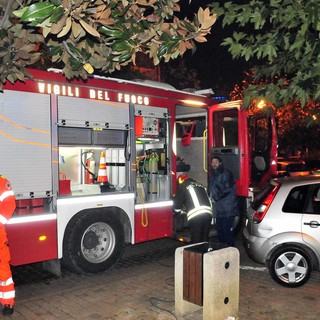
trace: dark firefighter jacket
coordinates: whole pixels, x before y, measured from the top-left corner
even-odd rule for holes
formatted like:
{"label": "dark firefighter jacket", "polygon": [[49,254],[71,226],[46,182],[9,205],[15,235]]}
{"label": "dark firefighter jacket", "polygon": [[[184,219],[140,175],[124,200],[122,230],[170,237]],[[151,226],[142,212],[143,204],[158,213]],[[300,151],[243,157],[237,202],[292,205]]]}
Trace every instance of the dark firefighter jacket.
{"label": "dark firefighter jacket", "polygon": [[187,219],[190,220],[195,217],[201,214],[208,214],[212,215],[212,208],[210,199],[204,186],[189,178],[182,183],[178,185],[177,193],[174,199],[174,212],[179,213],[183,208],[187,213]]}

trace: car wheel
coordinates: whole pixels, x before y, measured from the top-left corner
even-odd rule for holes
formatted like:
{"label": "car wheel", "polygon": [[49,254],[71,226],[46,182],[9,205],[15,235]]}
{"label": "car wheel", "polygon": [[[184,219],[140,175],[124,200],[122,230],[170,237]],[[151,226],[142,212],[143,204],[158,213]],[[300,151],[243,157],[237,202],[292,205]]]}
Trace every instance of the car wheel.
{"label": "car wheel", "polygon": [[91,212],[80,216],[78,218],[67,230],[64,241],[63,260],[65,265],[78,273],[85,274],[93,274],[103,272],[115,264],[121,256],[124,248],[124,232],[123,227],[119,220],[112,215],[101,212],[95,213]]}
{"label": "car wheel", "polygon": [[292,247],[286,247],[288,248],[283,248],[273,253],[269,262],[269,271],[273,279],[280,284],[287,287],[298,287],[303,285],[309,280],[312,270],[310,258],[308,256],[304,251],[298,248]]}

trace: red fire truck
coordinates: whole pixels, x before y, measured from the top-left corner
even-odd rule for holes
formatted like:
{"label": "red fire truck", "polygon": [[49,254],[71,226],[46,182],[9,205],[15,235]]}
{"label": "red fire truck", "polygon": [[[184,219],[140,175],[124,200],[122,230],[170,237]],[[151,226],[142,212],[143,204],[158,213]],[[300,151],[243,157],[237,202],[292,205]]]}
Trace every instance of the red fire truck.
{"label": "red fire truck", "polygon": [[13,266],[49,260],[50,268],[58,273],[60,260],[75,271],[83,273],[94,273],[104,271],[118,260],[126,243],[135,243],[172,236],[172,198],[176,185],[176,158],[174,150],[174,127],[176,107],[208,107],[212,101],[207,97],[176,90],[172,87],[126,81],[118,79],[93,77],[84,82],[80,81],[67,82],[61,73],[30,70],[34,78],[23,83],[6,84],[0,96],[0,146],[3,151],[0,163],[1,173],[11,181],[17,200],[17,208],[7,227]]}
{"label": "red fire truck", "polygon": [[[118,261],[126,243],[133,244],[173,236],[172,196],[175,192],[177,175],[176,156],[177,152],[175,120],[178,115],[207,111],[213,102],[205,96],[176,90],[172,86],[100,77],[92,77],[85,82],[77,80],[68,83],[60,72],[29,70],[35,79],[13,85],[7,83],[4,87],[4,92],[0,94],[0,144],[3,155],[0,159],[1,173],[11,181],[17,200],[17,208],[7,227],[13,266],[46,261],[46,266],[56,273],[60,273],[60,261],[75,271],[81,273],[95,273],[104,271]],[[237,105],[233,110],[215,105],[208,117],[208,141],[204,155],[207,161],[213,151],[229,159],[236,160],[237,165],[233,168],[238,175],[238,189],[243,190],[251,185],[240,178],[244,171],[249,175],[249,149],[256,149],[248,143],[247,118]],[[232,131],[237,130],[238,144],[229,137],[227,126]],[[238,129],[231,126],[238,120]],[[264,172],[271,168],[267,163]]]}

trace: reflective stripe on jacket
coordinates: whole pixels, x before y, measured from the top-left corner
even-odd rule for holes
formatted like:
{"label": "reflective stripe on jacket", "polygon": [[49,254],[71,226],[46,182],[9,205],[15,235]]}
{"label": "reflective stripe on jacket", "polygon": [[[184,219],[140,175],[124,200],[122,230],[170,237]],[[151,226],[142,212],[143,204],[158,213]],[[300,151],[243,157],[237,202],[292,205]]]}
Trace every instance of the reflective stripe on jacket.
{"label": "reflective stripe on jacket", "polygon": [[186,179],[182,184],[178,186],[177,194],[174,200],[174,211],[178,212],[184,207],[185,211],[187,212],[187,216],[188,220],[189,220],[199,215],[204,214],[208,214],[212,215],[212,205],[207,193],[205,187],[195,181],[191,179]]}
{"label": "reflective stripe on jacket", "polygon": [[0,175],[0,223],[1,223],[5,225],[12,215],[16,207],[15,197],[10,182],[4,176]]}

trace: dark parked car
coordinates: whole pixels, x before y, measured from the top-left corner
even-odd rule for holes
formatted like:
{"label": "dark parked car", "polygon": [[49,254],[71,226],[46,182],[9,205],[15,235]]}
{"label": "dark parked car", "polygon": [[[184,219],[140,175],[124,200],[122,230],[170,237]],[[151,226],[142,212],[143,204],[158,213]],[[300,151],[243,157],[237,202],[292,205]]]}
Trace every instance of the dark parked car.
{"label": "dark parked car", "polygon": [[320,170],[320,160],[318,159],[307,159],[306,158],[305,163],[309,171],[313,171]]}
{"label": "dark parked car", "polygon": [[278,161],[277,166],[277,175],[278,177],[291,176],[300,176],[307,175],[311,172],[310,171],[307,166],[304,162],[300,161],[282,160],[284,161]]}

